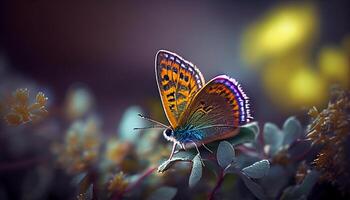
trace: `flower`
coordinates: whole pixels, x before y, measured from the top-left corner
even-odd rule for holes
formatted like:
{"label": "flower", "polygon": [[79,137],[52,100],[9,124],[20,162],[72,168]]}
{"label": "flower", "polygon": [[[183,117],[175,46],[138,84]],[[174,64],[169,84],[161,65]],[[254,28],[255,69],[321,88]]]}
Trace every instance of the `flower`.
{"label": "flower", "polygon": [[116,139],[112,139],[107,142],[106,151],[106,158],[114,163],[114,164],[119,165],[120,165],[125,158],[127,156],[128,152],[132,151],[132,145],[129,143],[125,142],[121,142]]}
{"label": "flower", "polygon": [[313,142],[313,145],[319,145],[321,149],[313,162],[317,170],[321,171],[321,179],[329,182],[339,187],[343,191],[349,191],[350,185],[350,179],[348,159],[348,147],[350,139],[350,130],[349,113],[350,103],[348,93],[340,90],[336,90],[334,100],[329,102],[328,107],[320,112],[314,107],[309,111],[312,121],[309,127],[309,133],[306,137]]}
{"label": "flower", "polygon": [[70,89],[66,97],[65,104],[65,112],[68,119],[77,119],[87,115],[92,109],[94,105],[94,100],[93,95],[92,95],[90,90],[84,87],[76,87],[71,89]]}
{"label": "flower", "polygon": [[77,121],[69,128],[65,137],[65,142],[56,148],[56,153],[58,156],[58,161],[68,172],[73,173],[81,172],[87,169],[93,165],[97,159],[99,151],[100,143],[100,130],[96,118],[90,118],[86,121]]}
{"label": "flower", "polygon": [[9,102],[9,106],[8,106],[10,111],[9,113],[5,115],[5,119],[8,124],[10,125],[17,126],[28,122],[35,121],[36,121],[45,116],[49,113],[46,109],[46,106],[48,99],[43,92],[38,92],[36,96],[35,101],[34,103],[30,104],[29,99],[29,93],[28,89],[24,88],[26,89],[17,89],[13,95]]}
{"label": "flower", "polygon": [[129,183],[126,177],[122,171],[113,176],[113,178],[109,181],[108,186],[108,191],[113,193],[115,192],[120,193],[124,192],[127,187]]}

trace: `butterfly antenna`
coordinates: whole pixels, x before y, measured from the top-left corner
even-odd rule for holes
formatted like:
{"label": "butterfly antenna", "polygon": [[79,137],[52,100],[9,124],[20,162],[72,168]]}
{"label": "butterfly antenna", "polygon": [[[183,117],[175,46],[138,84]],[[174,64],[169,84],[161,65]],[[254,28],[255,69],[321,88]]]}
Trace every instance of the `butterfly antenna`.
{"label": "butterfly antenna", "polygon": [[138,114],[139,116],[140,117],[154,123],[159,125],[165,128],[168,128],[170,126],[167,126],[162,123],[147,117],[143,116],[142,114]]}
{"label": "butterfly antenna", "polygon": [[192,140],[190,140],[194,145],[196,149],[199,156],[201,162],[204,167],[205,165],[201,157],[200,152],[196,143]]}
{"label": "butterfly antenna", "polygon": [[133,128],[133,130],[139,130],[152,129],[163,129],[163,127],[157,126],[152,126],[148,127],[142,127],[138,128],[137,126],[137,128]]}

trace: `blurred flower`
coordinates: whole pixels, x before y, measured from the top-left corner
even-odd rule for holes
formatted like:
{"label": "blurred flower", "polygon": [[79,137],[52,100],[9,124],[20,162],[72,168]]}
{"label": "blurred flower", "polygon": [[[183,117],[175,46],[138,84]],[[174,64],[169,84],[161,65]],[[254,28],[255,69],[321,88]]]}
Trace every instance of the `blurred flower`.
{"label": "blurred flower", "polygon": [[287,60],[281,60],[273,61],[265,67],[262,76],[263,85],[266,89],[266,91],[269,95],[272,102],[276,105],[283,109],[297,109],[302,107],[322,104],[326,98],[327,86],[324,79],[318,75],[318,73],[311,69],[311,65],[301,55]]}
{"label": "blurred flower", "polygon": [[[160,161],[167,159],[169,156],[169,152],[170,154],[171,149],[170,145],[157,145],[159,146],[153,149],[153,153],[151,153],[147,156],[147,160],[152,164],[149,165],[158,165]],[[159,175],[161,175],[160,173]],[[155,153],[156,152],[158,153]]]}
{"label": "blurred flower", "polygon": [[319,62],[320,72],[322,76],[326,78],[328,82],[339,84],[344,88],[349,86],[349,79],[350,69],[349,56],[344,49],[336,47],[323,47],[319,55]]}
{"label": "blurred flower", "polygon": [[74,88],[69,91],[67,96],[66,98],[65,107],[66,113],[69,119],[76,119],[82,117],[88,113],[91,109],[93,104],[93,97],[90,91],[86,88],[82,87],[77,87],[79,88]]}
{"label": "blurred flower", "polygon": [[129,183],[125,176],[123,172],[118,172],[120,173],[115,174],[111,180],[109,182],[107,188],[109,192],[114,193],[123,193],[127,187]]}
{"label": "blurred flower", "polygon": [[47,103],[48,98],[46,97],[44,93],[40,92],[37,93],[34,103],[30,103],[29,98],[29,93],[28,89],[17,89],[13,95],[11,99],[10,97],[8,108],[9,107],[10,112],[9,113],[5,115],[5,119],[8,124],[17,126],[28,122],[36,121],[41,118],[47,115],[46,105]]}
{"label": "blurred flower", "polygon": [[124,160],[128,153],[129,152],[131,151],[132,146],[130,143],[122,142],[121,142],[116,139],[111,139],[107,142],[106,151],[106,158],[110,161],[111,161],[116,165],[120,165],[123,160]]}
{"label": "blurred flower", "polygon": [[140,169],[142,169],[141,158],[136,152],[135,145],[132,143],[125,141],[118,140],[114,138],[110,138],[106,144],[105,150],[102,161],[99,166],[107,172],[110,171],[114,171],[117,169],[123,171],[127,173],[135,173]]}
{"label": "blurred flower", "polygon": [[254,65],[259,63],[268,58],[285,55],[290,52],[290,51],[305,45],[310,38],[315,34],[318,24],[316,9],[310,4],[301,3],[299,4],[291,4],[278,7],[272,10],[264,17],[249,28],[245,34],[243,40],[243,57],[246,62]]}
{"label": "blurred flower", "polygon": [[330,101],[327,108],[320,112],[315,107],[309,111],[309,115],[313,118],[309,128],[309,134],[306,136],[312,141],[314,145],[320,145],[321,150],[319,152],[314,162],[315,167],[321,172],[321,178],[334,184],[340,187],[344,192],[350,190],[350,181],[349,166],[348,162],[349,154],[350,131],[349,112],[350,105],[349,96],[346,92],[337,90],[335,93],[335,100]]}
{"label": "blurred flower", "polygon": [[103,161],[100,166],[106,169],[106,171],[115,171],[115,169],[121,170],[127,173],[133,173],[137,171],[140,167],[140,158],[142,158],[138,156],[135,151],[135,147],[132,143],[128,142],[123,142],[119,140],[115,139],[110,139],[107,143]]}
{"label": "blurred flower", "polygon": [[290,79],[288,80],[289,84],[287,86],[287,92],[288,90],[287,96],[289,97],[289,101],[290,107],[295,107],[295,108],[304,106],[310,106],[314,104],[318,104],[322,103],[326,98],[326,85],[323,79],[315,72],[309,68],[300,68],[290,75]]}
{"label": "blurred flower", "polygon": [[98,123],[96,118],[90,118],[85,121],[76,121],[68,130],[66,135],[64,144],[58,146],[55,151],[58,157],[58,162],[70,173],[74,173],[81,172],[87,169],[93,165],[96,161],[98,154],[101,140],[100,137],[100,131]]}
{"label": "blurred flower", "polygon": [[138,106],[131,106],[126,109],[126,110],[123,115],[119,125],[118,132],[118,137],[123,141],[134,142],[132,143],[136,142],[139,137],[139,136],[138,132],[133,129],[136,128],[145,127],[145,120],[139,117],[138,114],[142,113],[142,109]]}
{"label": "blurred flower", "polygon": [[290,111],[306,107],[323,105],[327,99],[327,90],[330,85],[335,84],[339,84],[345,88],[349,87],[349,80],[350,64],[349,60],[350,54],[350,38],[345,38],[340,47],[329,46],[323,47],[319,52],[314,62],[312,43],[317,36],[319,23],[317,11],[316,7],[308,3],[296,3],[278,7],[270,11],[265,17],[249,27],[243,37],[242,53],[244,61],[250,66],[259,66],[262,71],[262,77],[263,85],[270,97],[271,101],[280,108],[286,111]]}

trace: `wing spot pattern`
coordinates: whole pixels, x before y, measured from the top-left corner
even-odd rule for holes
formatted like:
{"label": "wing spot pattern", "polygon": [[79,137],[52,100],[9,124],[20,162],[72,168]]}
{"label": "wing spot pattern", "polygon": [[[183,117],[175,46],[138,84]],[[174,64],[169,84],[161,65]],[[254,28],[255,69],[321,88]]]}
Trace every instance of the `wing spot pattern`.
{"label": "wing spot pattern", "polygon": [[165,101],[166,98],[166,105],[167,109],[171,112],[175,119],[179,119],[180,115],[185,108],[189,101],[197,91],[201,88],[204,83],[202,76],[199,76],[200,73],[198,69],[191,63],[182,59],[182,58],[175,55],[169,54],[166,52],[161,52],[158,56],[158,64],[160,72],[160,87],[163,91],[162,96]]}

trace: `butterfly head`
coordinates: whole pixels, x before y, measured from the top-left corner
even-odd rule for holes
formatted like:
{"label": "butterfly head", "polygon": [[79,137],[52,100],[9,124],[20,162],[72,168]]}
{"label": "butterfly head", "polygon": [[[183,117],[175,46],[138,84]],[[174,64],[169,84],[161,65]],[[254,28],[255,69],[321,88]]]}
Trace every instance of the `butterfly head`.
{"label": "butterfly head", "polygon": [[163,136],[169,141],[174,141],[175,140],[174,135],[174,130],[170,128],[166,128],[163,132]]}

